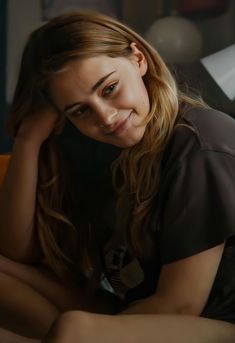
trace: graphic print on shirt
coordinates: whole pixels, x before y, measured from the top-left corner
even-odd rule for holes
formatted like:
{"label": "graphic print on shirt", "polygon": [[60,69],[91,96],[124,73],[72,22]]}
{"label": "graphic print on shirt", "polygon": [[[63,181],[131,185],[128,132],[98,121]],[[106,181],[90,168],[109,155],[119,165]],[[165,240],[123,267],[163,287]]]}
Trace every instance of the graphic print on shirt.
{"label": "graphic print on shirt", "polygon": [[135,288],[139,285],[144,281],[144,273],[142,268],[137,258],[132,257],[124,245],[120,245],[118,248],[110,250],[104,254],[105,273],[108,280],[113,289],[114,293],[122,299],[124,299],[126,294],[128,290]]}

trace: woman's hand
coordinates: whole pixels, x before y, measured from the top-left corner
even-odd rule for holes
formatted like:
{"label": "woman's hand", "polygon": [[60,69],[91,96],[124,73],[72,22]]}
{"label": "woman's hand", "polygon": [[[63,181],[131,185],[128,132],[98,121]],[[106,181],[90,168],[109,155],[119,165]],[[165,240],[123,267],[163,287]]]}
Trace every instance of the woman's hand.
{"label": "woman's hand", "polygon": [[38,145],[39,146],[49,137],[52,132],[58,133],[58,126],[61,122],[61,119],[59,122],[59,115],[57,111],[52,107],[49,106],[44,109],[28,116],[24,119],[17,133],[16,139],[22,139]]}

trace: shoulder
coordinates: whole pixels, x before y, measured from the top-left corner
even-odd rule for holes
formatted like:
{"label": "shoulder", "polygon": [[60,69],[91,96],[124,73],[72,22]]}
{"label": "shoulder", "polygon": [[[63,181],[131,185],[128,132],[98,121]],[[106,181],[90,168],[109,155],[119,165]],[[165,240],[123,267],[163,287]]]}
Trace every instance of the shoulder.
{"label": "shoulder", "polygon": [[210,108],[190,108],[183,116],[180,121],[182,124],[185,123],[192,127],[194,131],[194,133],[197,137],[200,149],[204,150],[208,150],[226,152],[231,154],[235,156],[235,120],[231,117],[224,113]]}
{"label": "shoulder", "polygon": [[168,169],[172,167],[175,169],[184,162],[196,155],[207,156],[227,157],[229,159],[235,160],[235,120],[226,114],[210,108],[188,108],[179,119],[176,124],[171,137],[167,145],[163,158],[163,167]]}

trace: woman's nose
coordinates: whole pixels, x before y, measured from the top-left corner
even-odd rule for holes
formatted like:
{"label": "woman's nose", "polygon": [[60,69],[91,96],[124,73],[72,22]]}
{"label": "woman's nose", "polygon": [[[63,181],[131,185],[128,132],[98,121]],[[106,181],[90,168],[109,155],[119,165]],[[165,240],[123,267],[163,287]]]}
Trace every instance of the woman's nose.
{"label": "woman's nose", "polygon": [[106,104],[104,104],[97,106],[96,114],[97,116],[97,121],[99,125],[109,126],[113,124],[116,120],[116,117],[118,113],[117,109],[113,107]]}

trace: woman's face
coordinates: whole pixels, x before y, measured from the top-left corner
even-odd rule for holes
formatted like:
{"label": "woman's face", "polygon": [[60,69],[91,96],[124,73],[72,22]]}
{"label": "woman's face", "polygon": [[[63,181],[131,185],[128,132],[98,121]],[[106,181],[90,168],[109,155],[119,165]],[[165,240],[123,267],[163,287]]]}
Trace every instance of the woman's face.
{"label": "woman's face", "polygon": [[142,78],[145,74],[147,70],[147,63],[143,54],[139,51],[134,43],[131,44],[133,52],[132,56],[128,58],[121,57],[113,58],[104,55],[78,60],[71,61],[59,72],[52,78],[49,85],[49,89],[53,100],[58,109],[65,114],[78,129],[84,134],[95,140],[114,145],[123,148],[131,147],[139,142],[143,137],[146,127],[142,122],[146,117],[149,112],[150,107],[148,94]]}

